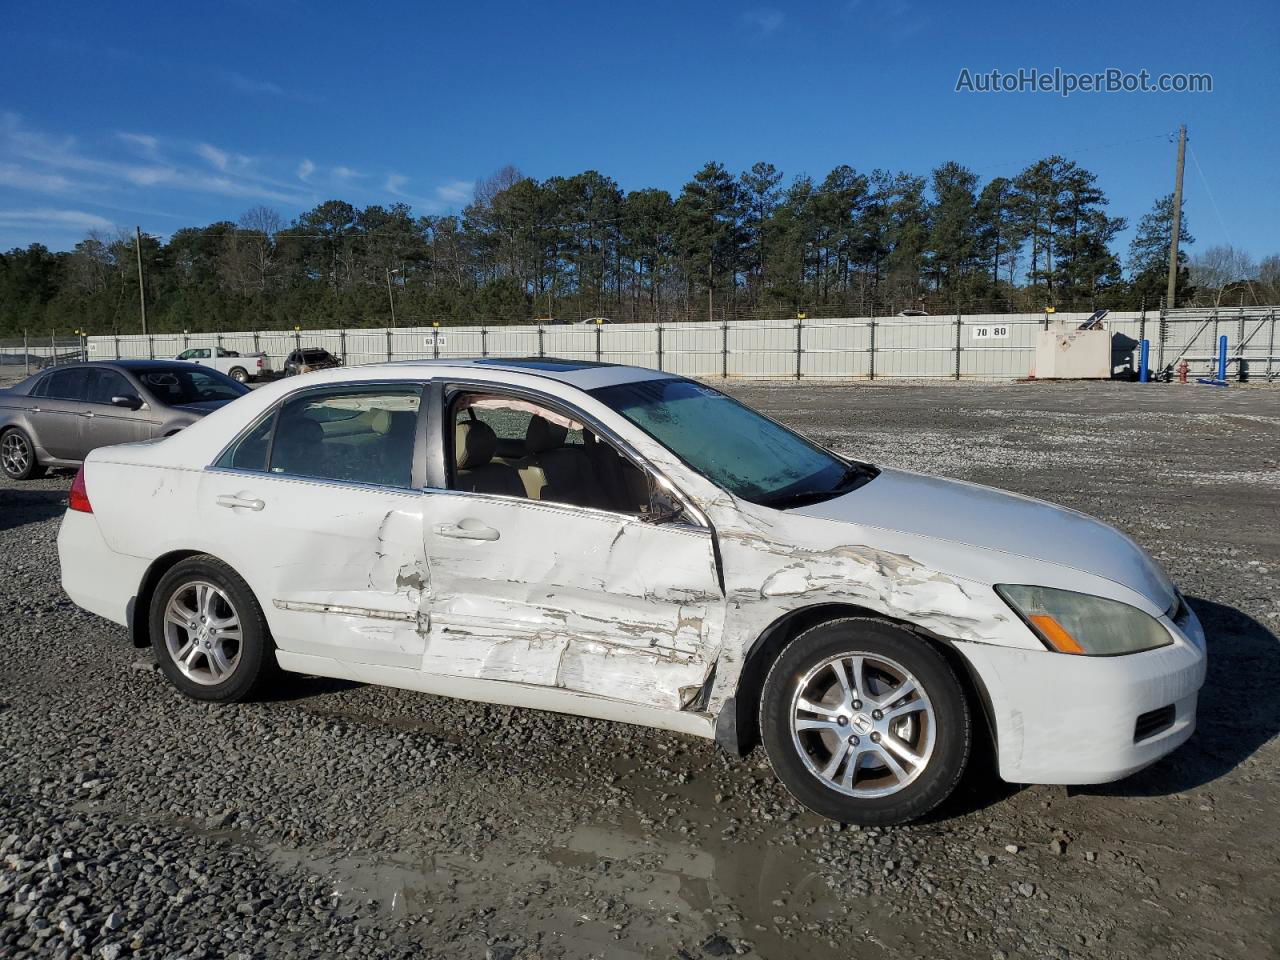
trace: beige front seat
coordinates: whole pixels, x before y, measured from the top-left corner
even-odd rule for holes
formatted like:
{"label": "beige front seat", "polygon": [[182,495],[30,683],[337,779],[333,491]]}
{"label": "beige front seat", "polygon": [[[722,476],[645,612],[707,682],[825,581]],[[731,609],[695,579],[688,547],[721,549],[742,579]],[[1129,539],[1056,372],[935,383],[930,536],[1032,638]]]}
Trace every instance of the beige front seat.
{"label": "beige front seat", "polygon": [[599,506],[599,491],[590,462],[584,450],[575,446],[565,446],[568,428],[536,415],[530,419],[525,435],[525,461],[519,472],[527,494],[531,499],[584,506]]}
{"label": "beige front seat", "polygon": [[525,498],[526,492],[516,468],[503,464],[491,462],[497,445],[497,438],[492,428],[481,420],[458,422],[455,429],[455,489],[471,492],[492,493]]}

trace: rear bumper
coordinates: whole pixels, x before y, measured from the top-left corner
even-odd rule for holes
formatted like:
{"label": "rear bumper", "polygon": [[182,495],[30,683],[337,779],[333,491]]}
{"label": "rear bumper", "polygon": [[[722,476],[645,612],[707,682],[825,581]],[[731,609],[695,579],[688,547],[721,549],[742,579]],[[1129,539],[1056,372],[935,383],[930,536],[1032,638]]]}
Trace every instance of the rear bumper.
{"label": "rear bumper", "polygon": [[[969,643],[957,644],[986,689],[994,722],[1000,776],[1015,783],[1090,784],[1118,780],[1151,764],[1183,744],[1195,730],[1197,696],[1205,676],[1206,656],[1203,632],[1193,613],[1179,626],[1162,619],[1175,643],[1159,649],[1125,656],[1090,658]],[[1139,718],[1164,709],[1162,722],[1138,730]]]}
{"label": "rear bumper", "polygon": [[110,549],[104,540],[96,518],[91,514],[67,510],[60,527],[57,543],[63,589],[77,606],[121,625],[128,625],[130,613],[129,607],[147,568],[146,560],[118,553]]}

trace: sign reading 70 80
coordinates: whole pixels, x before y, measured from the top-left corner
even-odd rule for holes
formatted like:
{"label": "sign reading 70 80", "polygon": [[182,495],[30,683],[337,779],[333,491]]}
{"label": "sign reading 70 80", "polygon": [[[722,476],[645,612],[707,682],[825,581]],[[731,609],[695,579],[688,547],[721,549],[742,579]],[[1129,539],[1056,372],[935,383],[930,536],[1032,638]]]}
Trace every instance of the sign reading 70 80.
{"label": "sign reading 70 80", "polygon": [[1010,329],[1008,325],[978,325],[972,327],[972,338],[976,340],[981,339],[1006,338],[1010,337]]}

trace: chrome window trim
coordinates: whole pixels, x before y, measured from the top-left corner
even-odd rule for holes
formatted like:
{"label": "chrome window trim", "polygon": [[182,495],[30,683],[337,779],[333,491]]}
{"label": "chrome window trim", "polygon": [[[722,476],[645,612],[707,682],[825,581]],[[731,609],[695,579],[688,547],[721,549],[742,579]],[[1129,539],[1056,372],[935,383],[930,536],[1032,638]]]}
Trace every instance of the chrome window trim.
{"label": "chrome window trim", "polygon": [[314,486],[334,487],[391,493],[417,497],[425,492],[420,488],[388,485],[357,481],[333,480],[326,478],[235,468],[210,465],[202,469],[207,473],[249,477],[279,481],[299,482]]}
{"label": "chrome window trim", "polygon": [[[564,398],[535,388],[489,380],[443,376],[436,378],[446,389],[452,387],[477,388],[491,392],[508,393],[526,397],[551,406],[565,408],[579,421],[619,449],[641,469],[679,500],[687,515],[695,519],[697,523],[683,525],[711,532],[712,526],[702,510],[662,471],[657,468],[628,441],[571,402]],[[566,509],[590,511],[613,517],[627,517],[653,525],[654,521],[643,519],[643,515],[636,515],[566,504],[558,504]],[[448,489],[449,493],[473,496],[495,497],[516,502],[545,503],[522,498],[489,494],[479,494]],[[445,441],[442,424],[441,444]],[[567,384],[569,389],[580,389]]]}

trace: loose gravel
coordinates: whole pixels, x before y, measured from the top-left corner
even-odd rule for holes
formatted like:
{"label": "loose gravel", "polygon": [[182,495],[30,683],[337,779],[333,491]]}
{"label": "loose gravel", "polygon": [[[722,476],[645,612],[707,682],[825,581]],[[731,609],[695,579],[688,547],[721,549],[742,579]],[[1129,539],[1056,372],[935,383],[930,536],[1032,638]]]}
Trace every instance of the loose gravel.
{"label": "loose gravel", "polygon": [[1168,759],[1118,784],[1086,788],[1000,786],[980,763],[954,799],[929,822],[895,830],[841,828],[802,811],[774,780],[760,752],[738,761],[700,740],[649,730],[313,678],[290,678],[265,702],[222,709],[183,700],[119,628],[75,609],[59,589],[55,540],[69,476],[0,487],[0,957],[446,957],[450,958],[707,957],[1274,957],[1280,950],[1280,643],[1280,391],[1265,388],[1092,385],[778,385],[737,385],[733,393],[839,449],[878,462],[969,479],[1055,500],[1114,522],[1153,552],[1178,580],[1208,629],[1212,660],[1195,739]]}

